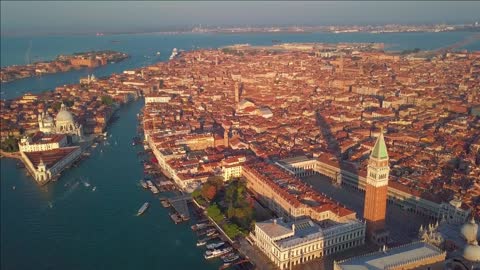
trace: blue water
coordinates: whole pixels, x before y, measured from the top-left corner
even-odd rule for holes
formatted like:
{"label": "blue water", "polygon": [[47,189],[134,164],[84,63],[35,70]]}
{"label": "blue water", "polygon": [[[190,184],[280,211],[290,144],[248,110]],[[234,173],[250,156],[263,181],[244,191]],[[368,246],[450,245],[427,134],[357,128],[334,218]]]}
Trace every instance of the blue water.
{"label": "blue water", "polygon": [[[137,150],[130,145],[131,138],[136,135],[136,115],[143,105],[143,101],[137,101],[122,108],[119,113],[120,119],[109,128],[110,144],[97,147],[90,158],[82,162],[80,166],[69,170],[56,182],[41,188],[26,174],[25,170],[16,168],[14,160],[2,159],[0,188],[1,196],[0,265],[2,269],[208,269],[218,269],[219,262],[206,262],[202,256],[202,249],[195,247],[196,238],[186,224],[174,225],[168,217],[168,211],[160,206],[159,201],[136,184],[142,176],[142,167],[136,155]],[[52,59],[59,54],[67,54],[79,51],[113,49],[131,54],[131,59],[94,70],[84,70],[25,79],[1,85],[2,98],[15,98],[26,92],[37,93],[67,83],[76,83],[80,77],[93,72],[98,76],[104,76],[167,59],[173,47],[188,50],[199,47],[212,48],[238,43],[248,43],[258,45],[268,45],[274,39],[284,42],[385,42],[389,50],[418,49],[433,49],[446,46],[466,38],[473,33],[454,32],[450,33],[368,34],[333,34],[323,33],[301,34],[194,34],[174,35],[152,34],[93,37],[89,36],[67,36],[22,38],[1,37],[1,65],[24,64],[27,52],[32,60],[40,59],[45,60]],[[136,210],[146,201],[150,201],[153,205],[142,217],[135,217]],[[479,41],[466,46],[467,50],[480,49]],[[92,186],[86,187],[79,178],[89,181]],[[156,51],[162,52],[160,58],[155,55]],[[97,187],[96,191],[91,191],[93,186]]]}
{"label": "blue water", "polygon": [[[113,124],[109,130],[112,135],[108,140],[111,145],[101,145],[95,149],[91,157],[83,161],[80,166],[66,171],[59,181],[43,187],[37,186],[24,169],[17,169],[15,160],[1,159],[1,269],[175,269],[218,269],[219,262],[206,262],[203,258],[202,249],[195,247],[197,238],[187,224],[175,225],[168,216],[168,210],[162,207],[158,198],[142,188],[138,183],[144,173],[136,154],[140,149],[131,146],[131,138],[136,135],[136,115],[144,104],[141,100],[123,107],[119,113],[121,120]],[[150,201],[151,207],[140,217],[135,216],[138,209],[145,201]],[[86,188],[83,181],[92,185]],[[96,190],[92,191],[92,186],[96,186]]]}

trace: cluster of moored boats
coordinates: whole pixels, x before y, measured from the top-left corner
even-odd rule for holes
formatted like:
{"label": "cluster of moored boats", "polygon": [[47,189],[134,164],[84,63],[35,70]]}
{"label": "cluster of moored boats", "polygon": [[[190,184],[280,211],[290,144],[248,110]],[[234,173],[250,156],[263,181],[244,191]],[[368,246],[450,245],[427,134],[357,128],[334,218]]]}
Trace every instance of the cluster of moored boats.
{"label": "cluster of moored boats", "polygon": [[[242,266],[249,261],[244,259],[240,260],[241,256],[227,243],[221,240],[221,236],[213,224],[209,220],[205,218],[203,209],[198,208],[196,213],[198,222],[190,227],[199,237],[197,247],[205,248],[204,257],[206,260],[215,259],[221,259],[224,263],[219,269],[224,269],[232,267]],[[154,194],[162,192],[175,190],[176,188],[172,181],[167,180],[154,163],[153,158],[150,162],[149,158],[148,144],[144,144],[145,151],[139,151],[137,155],[142,158],[144,169],[145,178],[140,180],[139,183],[144,189],[149,190]],[[177,224],[189,220],[189,217],[176,212],[172,212],[169,217]],[[165,209],[171,207],[174,202],[166,197],[160,197],[160,202]],[[150,202],[145,202],[137,212],[137,216],[142,215],[150,206]],[[136,145],[140,144],[140,139],[134,136],[132,144]]]}
{"label": "cluster of moored boats", "polygon": [[227,266],[239,259],[240,255],[234,252],[233,248],[223,241],[219,241],[219,234],[214,226],[207,221],[205,222],[201,222],[191,226],[192,230],[197,232],[198,237],[199,235],[204,237],[198,240],[197,245],[199,247],[205,246],[206,250],[204,254],[204,259],[212,259],[220,257],[221,260],[225,263],[224,266]]}
{"label": "cluster of moored boats", "polygon": [[140,180],[140,184],[143,188],[151,190],[153,194],[158,194],[159,192],[158,188],[156,186],[152,181],[148,180]]}

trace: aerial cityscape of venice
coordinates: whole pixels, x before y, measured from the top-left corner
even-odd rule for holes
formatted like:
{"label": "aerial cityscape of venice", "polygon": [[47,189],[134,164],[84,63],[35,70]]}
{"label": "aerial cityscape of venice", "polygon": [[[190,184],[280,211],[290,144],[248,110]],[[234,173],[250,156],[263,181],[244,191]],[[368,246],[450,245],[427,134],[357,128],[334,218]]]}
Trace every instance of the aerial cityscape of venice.
{"label": "aerial cityscape of venice", "polygon": [[0,196],[0,269],[75,269],[159,269],[200,270],[233,269],[364,270],[457,270],[480,269],[480,2],[444,1],[393,2],[358,1],[212,2],[98,1],[1,1]]}

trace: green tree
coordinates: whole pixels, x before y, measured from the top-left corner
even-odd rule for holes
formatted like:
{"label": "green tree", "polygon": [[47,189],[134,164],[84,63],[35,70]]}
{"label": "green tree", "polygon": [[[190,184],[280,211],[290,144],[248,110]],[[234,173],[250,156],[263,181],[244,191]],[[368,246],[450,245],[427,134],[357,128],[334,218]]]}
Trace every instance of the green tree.
{"label": "green tree", "polygon": [[61,102],[55,102],[52,106],[53,109],[57,111],[60,110],[61,104]]}
{"label": "green tree", "polygon": [[1,149],[6,152],[15,152],[19,150],[18,143],[18,139],[12,136],[9,136],[8,138],[1,142]]}
{"label": "green tree", "polygon": [[64,99],[63,101],[64,105],[68,107],[72,107],[74,104],[74,100],[72,100]]}
{"label": "green tree", "polygon": [[111,106],[114,102],[113,98],[107,95],[105,95],[101,97],[102,104],[109,106]]}
{"label": "green tree", "polygon": [[218,222],[222,221],[224,218],[222,213],[220,209],[217,204],[211,204],[207,209],[207,215],[215,221]]}

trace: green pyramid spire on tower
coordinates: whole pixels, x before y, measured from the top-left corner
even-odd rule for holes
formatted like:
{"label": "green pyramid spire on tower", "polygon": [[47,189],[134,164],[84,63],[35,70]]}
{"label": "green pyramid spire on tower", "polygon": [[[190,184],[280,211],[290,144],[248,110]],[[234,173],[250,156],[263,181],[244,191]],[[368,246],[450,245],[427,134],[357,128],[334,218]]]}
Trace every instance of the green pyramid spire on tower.
{"label": "green pyramid spire on tower", "polygon": [[383,134],[383,128],[382,128],[373,149],[371,153],[371,157],[378,159],[388,159],[387,147],[386,146]]}

